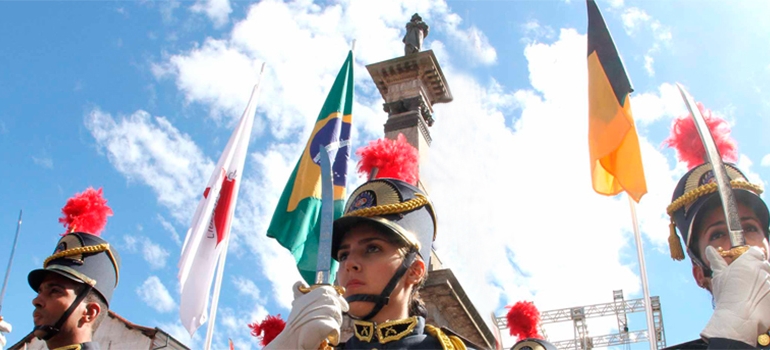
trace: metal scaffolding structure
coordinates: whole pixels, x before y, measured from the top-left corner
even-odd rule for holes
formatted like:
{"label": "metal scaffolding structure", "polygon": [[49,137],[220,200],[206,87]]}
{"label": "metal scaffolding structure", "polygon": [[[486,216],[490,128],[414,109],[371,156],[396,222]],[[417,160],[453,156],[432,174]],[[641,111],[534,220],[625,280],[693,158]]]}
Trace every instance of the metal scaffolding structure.
{"label": "metal scaffolding structure", "polygon": [[[542,335],[558,349],[581,349],[586,350],[649,341],[647,329],[629,331],[627,314],[632,313],[645,312],[644,298],[639,299],[625,300],[621,290],[614,290],[613,295],[613,302],[608,303],[541,311],[541,320],[539,326]],[[605,317],[614,315],[617,319],[618,325],[618,332],[613,334],[590,337],[588,334],[587,319],[592,318]],[[551,341],[545,334],[543,325],[569,321],[573,322],[574,334],[574,339]],[[666,346],[661,307],[659,296],[651,296],[650,300],[657,341],[656,348],[660,349]],[[501,330],[507,330],[507,319],[504,315],[495,319],[496,326]]]}

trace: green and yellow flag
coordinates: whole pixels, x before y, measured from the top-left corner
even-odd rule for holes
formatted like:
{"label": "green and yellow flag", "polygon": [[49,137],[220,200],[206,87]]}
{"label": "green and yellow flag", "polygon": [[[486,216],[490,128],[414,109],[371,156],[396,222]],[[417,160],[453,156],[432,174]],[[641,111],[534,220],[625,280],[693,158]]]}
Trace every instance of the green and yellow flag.
{"label": "green and yellow flag", "polygon": [[[338,141],[343,145],[338,151],[332,164],[334,191],[334,219],[340,217],[344,209],[347,163],[350,156],[350,140],[354,92],[353,59],[351,50],[336,78],[316,121],[314,128],[296,166],[292,173],[280,199],[267,232],[268,237],[274,238],[293,254],[300,273],[308,284],[314,284],[319,243],[321,204],[321,176],[319,151],[331,143]],[[331,257],[331,282],[337,269],[337,264]]]}
{"label": "green and yellow flag", "polygon": [[588,24],[587,44],[588,49],[589,147],[593,188],[598,193],[606,195],[615,195],[625,190],[637,203],[647,192],[646,182],[643,170],[639,143],[630,105],[630,94],[633,90],[608,29],[594,0],[587,0]]}

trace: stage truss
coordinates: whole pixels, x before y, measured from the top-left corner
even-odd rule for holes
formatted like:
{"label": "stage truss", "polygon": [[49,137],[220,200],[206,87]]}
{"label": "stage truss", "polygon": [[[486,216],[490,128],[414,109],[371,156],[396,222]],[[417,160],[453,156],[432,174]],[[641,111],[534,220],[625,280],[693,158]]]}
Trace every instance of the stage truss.
{"label": "stage truss", "polygon": [[[541,334],[558,349],[584,349],[603,348],[613,346],[621,346],[641,342],[649,342],[647,329],[641,330],[629,330],[627,315],[631,313],[645,313],[644,299],[625,300],[622,290],[614,290],[613,295],[614,302],[608,303],[574,307],[545,311],[541,311],[541,321],[539,325]],[[618,332],[613,334],[594,336],[588,336],[587,319],[612,316],[617,317]],[[666,344],[660,300],[658,296],[651,296],[650,301],[657,341],[656,345],[657,349],[665,348]],[[548,338],[543,325],[562,322],[573,322],[574,338],[565,340],[552,340]],[[502,334],[507,332],[507,318],[503,315],[495,318],[495,324]],[[503,349],[510,349],[514,344],[503,344]]]}

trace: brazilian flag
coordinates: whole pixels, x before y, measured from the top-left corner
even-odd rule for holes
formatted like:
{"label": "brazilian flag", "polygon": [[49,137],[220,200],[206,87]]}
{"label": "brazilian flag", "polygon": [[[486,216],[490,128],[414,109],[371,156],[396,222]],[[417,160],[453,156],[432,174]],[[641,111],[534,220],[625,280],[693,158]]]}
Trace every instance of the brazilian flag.
{"label": "brazilian flag", "polygon": [[[320,232],[321,198],[321,177],[319,151],[331,143],[338,141],[343,144],[332,161],[334,192],[334,219],[341,217],[344,208],[347,165],[350,155],[350,142],[353,100],[354,96],[353,55],[350,51],[334,82],[316,121],[313,130],[280,198],[267,232],[268,237],[274,238],[293,255],[300,273],[308,284],[314,285]],[[331,257],[331,281],[334,281],[337,264]]]}
{"label": "brazilian flag", "polygon": [[589,127],[589,149],[593,188],[598,193],[606,195],[616,195],[623,191],[638,202],[647,191],[638,137],[635,127],[630,104],[630,94],[633,90],[619,55],[597,5],[594,0],[587,0],[588,23],[587,40]]}

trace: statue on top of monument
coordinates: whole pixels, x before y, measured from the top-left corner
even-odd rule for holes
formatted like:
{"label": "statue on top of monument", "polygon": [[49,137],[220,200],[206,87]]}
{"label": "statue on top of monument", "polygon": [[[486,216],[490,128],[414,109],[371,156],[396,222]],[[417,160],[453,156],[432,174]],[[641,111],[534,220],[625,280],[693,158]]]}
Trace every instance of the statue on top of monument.
{"label": "statue on top of monument", "polygon": [[429,31],[429,27],[416,12],[406,26],[406,33],[402,41],[405,45],[405,55],[413,54],[419,52],[422,46],[423,39],[428,36]]}

